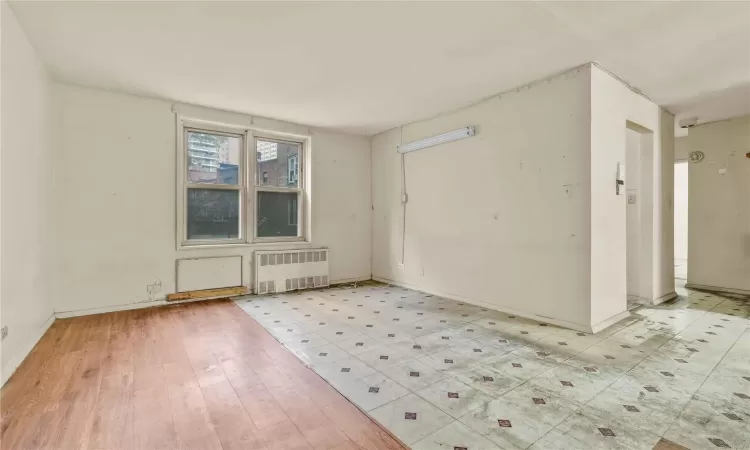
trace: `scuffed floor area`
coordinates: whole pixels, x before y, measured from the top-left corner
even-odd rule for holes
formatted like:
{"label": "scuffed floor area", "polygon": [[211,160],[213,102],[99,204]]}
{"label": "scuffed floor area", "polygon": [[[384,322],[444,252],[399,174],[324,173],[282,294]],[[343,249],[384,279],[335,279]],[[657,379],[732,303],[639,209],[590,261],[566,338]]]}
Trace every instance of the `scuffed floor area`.
{"label": "scuffed floor area", "polygon": [[596,335],[568,330],[479,307],[402,288],[371,284],[358,287],[345,287],[236,300],[237,304],[331,385],[407,445],[415,449],[651,449],[663,438],[691,449],[750,448],[750,307],[746,301],[678,288],[680,299],[658,307],[635,308],[632,317]]}

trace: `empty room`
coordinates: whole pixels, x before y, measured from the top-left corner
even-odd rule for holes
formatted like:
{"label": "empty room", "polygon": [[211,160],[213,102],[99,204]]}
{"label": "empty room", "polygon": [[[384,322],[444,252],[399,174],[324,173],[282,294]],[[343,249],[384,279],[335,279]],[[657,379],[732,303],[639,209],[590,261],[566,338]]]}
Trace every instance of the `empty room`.
{"label": "empty room", "polygon": [[1,1],[0,6],[0,404],[0,449],[153,449],[356,450],[750,449],[750,1],[324,1]]}

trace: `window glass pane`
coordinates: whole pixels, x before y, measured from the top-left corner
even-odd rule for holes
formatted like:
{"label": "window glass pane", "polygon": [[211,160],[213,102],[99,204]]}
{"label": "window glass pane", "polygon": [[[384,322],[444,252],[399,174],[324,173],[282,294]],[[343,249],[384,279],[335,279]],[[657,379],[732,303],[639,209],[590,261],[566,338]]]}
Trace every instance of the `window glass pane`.
{"label": "window glass pane", "polygon": [[298,193],[268,192],[259,191],[258,196],[257,237],[291,237],[298,236],[297,216],[298,212]]}
{"label": "window glass pane", "polygon": [[239,239],[240,193],[236,190],[225,190],[192,188],[187,190],[188,199],[187,204],[187,236],[188,240],[219,239]]}
{"label": "window glass pane", "polygon": [[262,186],[287,187],[298,188],[301,169],[301,144],[287,142],[256,139],[257,166],[256,183]]}
{"label": "window glass pane", "polygon": [[235,185],[241,184],[239,174],[241,143],[240,137],[215,134],[205,132],[187,131],[186,141],[188,168],[188,183],[197,183],[226,184]]}

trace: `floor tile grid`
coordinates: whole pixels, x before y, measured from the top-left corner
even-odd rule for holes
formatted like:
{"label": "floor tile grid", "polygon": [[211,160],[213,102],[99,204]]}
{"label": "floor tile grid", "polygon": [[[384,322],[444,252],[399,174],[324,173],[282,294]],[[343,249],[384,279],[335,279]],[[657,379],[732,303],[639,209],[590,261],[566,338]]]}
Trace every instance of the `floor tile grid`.
{"label": "floor tile grid", "polygon": [[[648,353],[650,354],[657,351],[660,346],[655,346],[657,347],[652,348],[650,352]],[[618,379],[616,378],[608,385],[610,385],[616,381]],[[570,357],[574,356],[578,353],[572,353]],[[690,324],[686,324],[686,326],[681,329],[685,329]],[[482,319],[475,319],[474,322],[481,320]],[[566,330],[561,330],[558,332],[564,332],[568,330]],[[693,322],[699,318],[697,316],[693,321]],[[620,376],[624,376],[627,372],[625,372]],[[450,378],[454,378],[449,374]],[[388,288],[380,288],[383,289],[390,289]],[[382,299],[380,302],[384,302]],[[537,378],[536,377],[532,377],[532,379],[535,378]],[[527,382],[525,382],[521,384],[525,384]],[[539,375],[536,376],[541,376],[541,374]],[[612,333],[615,334],[617,333]],[[662,345],[664,344],[663,342]],[[444,301],[443,303],[445,303]],[[619,331],[618,329],[617,331]],[[632,368],[631,369],[632,371]],[[334,385],[335,387],[335,384]]]}

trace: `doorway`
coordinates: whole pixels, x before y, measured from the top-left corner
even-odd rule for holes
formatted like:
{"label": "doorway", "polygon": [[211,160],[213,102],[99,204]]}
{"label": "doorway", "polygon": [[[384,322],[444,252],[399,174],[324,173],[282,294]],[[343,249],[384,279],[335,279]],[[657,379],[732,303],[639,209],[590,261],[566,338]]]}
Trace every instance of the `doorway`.
{"label": "doorway", "polygon": [[689,165],[687,161],[677,161],[674,166],[674,248],[675,280],[677,287],[681,287],[685,285],[687,279],[688,251],[688,171]]}
{"label": "doorway", "polygon": [[626,211],[626,260],[627,300],[629,309],[639,304],[640,300],[640,282],[641,222],[641,147],[640,142],[642,133],[627,127],[626,132],[625,165],[627,170],[625,179]]}

